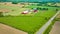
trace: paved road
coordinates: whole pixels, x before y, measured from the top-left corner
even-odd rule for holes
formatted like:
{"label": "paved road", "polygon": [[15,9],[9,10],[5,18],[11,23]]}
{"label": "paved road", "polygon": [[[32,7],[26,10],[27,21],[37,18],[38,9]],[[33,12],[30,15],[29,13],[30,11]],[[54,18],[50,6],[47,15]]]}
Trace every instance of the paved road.
{"label": "paved road", "polygon": [[39,29],[40,30],[35,33],[38,34],[43,34],[43,33],[46,29],[51,23],[54,18],[58,15],[60,11],[58,11],[48,22]]}
{"label": "paved road", "polygon": [[0,34],[27,34],[27,33],[20,30],[18,30],[9,26],[5,25],[0,23]]}
{"label": "paved road", "polygon": [[60,21],[56,21],[54,25],[49,34],[60,34]]}

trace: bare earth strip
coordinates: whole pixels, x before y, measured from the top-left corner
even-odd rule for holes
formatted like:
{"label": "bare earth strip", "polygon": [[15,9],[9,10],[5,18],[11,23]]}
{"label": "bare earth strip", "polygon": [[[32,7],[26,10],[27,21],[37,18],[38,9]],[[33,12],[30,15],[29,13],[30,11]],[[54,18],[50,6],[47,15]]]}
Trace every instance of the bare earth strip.
{"label": "bare earth strip", "polygon": [[56,21],[52,29],[49,34],[60,34],[60,21]]}
{"label": "bare earth strip", "polygon": [[16,29],[6,25],[0,23],[0,34],[27,34],[27,33]]}

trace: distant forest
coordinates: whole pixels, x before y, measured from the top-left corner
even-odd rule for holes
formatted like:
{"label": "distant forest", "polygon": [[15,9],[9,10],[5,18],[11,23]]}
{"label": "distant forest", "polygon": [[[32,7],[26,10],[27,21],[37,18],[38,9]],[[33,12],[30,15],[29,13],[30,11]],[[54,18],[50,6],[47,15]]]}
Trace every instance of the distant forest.
{"label": "distant forest", "polygon": [[60,2],[60,0],[0,0],[0,2]]}

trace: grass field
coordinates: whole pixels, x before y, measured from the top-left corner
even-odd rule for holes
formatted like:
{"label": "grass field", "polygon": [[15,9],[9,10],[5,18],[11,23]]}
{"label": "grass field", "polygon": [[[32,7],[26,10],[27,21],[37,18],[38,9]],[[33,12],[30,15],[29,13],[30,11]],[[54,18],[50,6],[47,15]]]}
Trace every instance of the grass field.
{"label": "grass field", "polygon": [[49,34],[54,25],[56,21],[60,21],[60,15],[59,13],[56,17],[48,27],[43,34]]}
{"label": "grass field", "polygon": [[[46,11],[43,11],[39,10],[39,12],[35,14],[33,15],[35,16],[30,15],[26,15],[22,16],[22,15],[17,16],[13,17],[15,16],[10,16],[0,17],[0,22],[8,25],[18,29],[21,30],[22,30],[31,34],[32,34],[39,30],[51,17],[56,13],[55,8],[56,7],[47,7],[50,9]],[[26,9],[26,8],[23,9],[22,7],[22,9],[18,7],[12,7],[0,5],[0,10],[2,8],[6,8],[11,10],[15,10],[14,11],[13,13],[11,11],[10,14],[13,14],[14,12],[17,14],[19,13],[20,12]],[[28,7],[31,8],[33,6]],[[18,13],[17,13],[17,12],[18,12]]]}

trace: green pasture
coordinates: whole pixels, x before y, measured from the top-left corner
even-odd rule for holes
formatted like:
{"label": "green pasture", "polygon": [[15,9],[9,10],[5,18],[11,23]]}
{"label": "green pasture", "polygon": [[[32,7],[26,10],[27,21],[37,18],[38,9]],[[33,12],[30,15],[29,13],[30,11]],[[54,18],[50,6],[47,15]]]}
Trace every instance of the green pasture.
{"label": "green pasture", "polygon": [[[15,16],[8,16],[0,17],[0,22],[4,24],[8,25],[17,29],[22,30],[31,34],[35,33],[37,31],[50,19],[56,12],[55,8],[56,10],[56,7],[49,7],[48,6],[49,10],[43,11],[39,10],[39,12],[38,13],[34,13],[31,15],[25,15],[21,16],[23,15]],[[6,6],[0,5],[0,10],[2,8],[6,8],[11,10],[15,10],[11,12],[9,13],[11,14],[16,13],[17,14],[22,11],[28,9],[26,8],[14,7]],[[31,7],[34,8],[33,6],[29,6],[30,9]],[[43,6],[42,5],[42,7],[43,7]],[[50,9],[50,8],[51,8],[52,9]]]}

